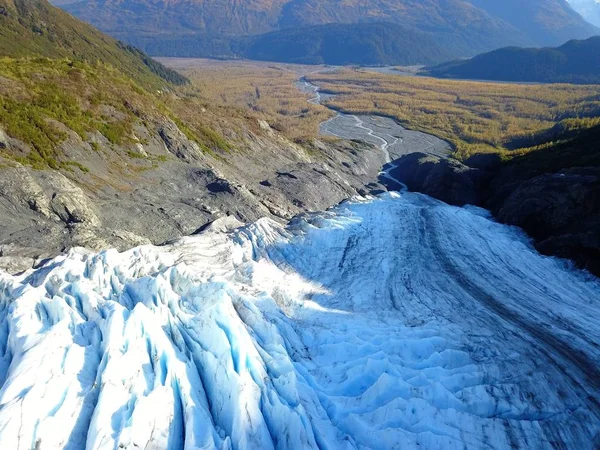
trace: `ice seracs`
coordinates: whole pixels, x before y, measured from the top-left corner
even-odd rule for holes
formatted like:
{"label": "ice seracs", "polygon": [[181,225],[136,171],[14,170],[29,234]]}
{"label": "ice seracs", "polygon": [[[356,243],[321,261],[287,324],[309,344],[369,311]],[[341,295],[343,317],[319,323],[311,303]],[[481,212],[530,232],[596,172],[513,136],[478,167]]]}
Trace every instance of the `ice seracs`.
{"label": "ice seracs", "polygon": [[0,274],[0,447],[10,449],[413,449],[499,449],[594,448],[600,432],[600,328],[596,319],[600,308],[600,282],[559,260],[540,256],[518,230],[498,224],[477,208],[454,208],[419,194],[404,193],[347,202],[327,212],[300,216],[284,227],[268,219],[228,232],[218,227],[163,247],[144,246],[124,253],[73,251],[19,277]]}

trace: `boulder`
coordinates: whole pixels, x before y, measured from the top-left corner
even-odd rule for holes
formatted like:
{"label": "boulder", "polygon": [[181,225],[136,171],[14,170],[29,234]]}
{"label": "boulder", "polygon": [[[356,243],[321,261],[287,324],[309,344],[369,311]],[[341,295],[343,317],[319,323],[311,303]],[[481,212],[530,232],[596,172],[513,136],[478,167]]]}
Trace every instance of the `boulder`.
{"label": "boulder", "polygon": [[67,225],[82,224],[91,227],[96,227],[100,226],[101,222],[96,212],[92,201],[84,192],[81,188],[77,186],[62,174],[53,171],[43,174],[42,177],[48,187],[52,192],[50,203],[50,208],[55,215],[63,222]]}

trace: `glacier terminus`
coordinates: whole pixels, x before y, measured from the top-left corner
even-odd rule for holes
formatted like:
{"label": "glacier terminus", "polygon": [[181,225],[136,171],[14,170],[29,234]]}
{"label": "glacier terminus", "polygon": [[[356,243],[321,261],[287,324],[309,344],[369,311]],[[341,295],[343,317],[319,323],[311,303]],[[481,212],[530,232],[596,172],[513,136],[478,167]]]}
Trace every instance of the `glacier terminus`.
{"label": "glacier terminus", "polygon": [[600,440],[600,324],[600,281],[562,260],[539,255],[521,230],[494,222],[483,209],[452,207],[420,194],[404,192],[353,198],[328,211],[301,215],[285,226],[268,219],[228,231],[217,227],[163,246],[144,246],[121,253],[109,250],[96,254],[76,249],[20,276],[0,275],[0,448],[5,449],[418,449],[593,449]]}

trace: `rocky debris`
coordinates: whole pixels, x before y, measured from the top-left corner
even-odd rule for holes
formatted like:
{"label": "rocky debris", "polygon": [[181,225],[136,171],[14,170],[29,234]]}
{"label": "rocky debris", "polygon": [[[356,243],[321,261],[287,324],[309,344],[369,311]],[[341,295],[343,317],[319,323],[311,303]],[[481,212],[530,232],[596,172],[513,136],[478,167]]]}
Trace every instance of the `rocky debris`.
{"label": "rocky debris", "polygon": [[16,209],[23,205],[27,205],[32,210],[49,219],[53,214],[50,207],[50,202],[42,187],[37,183],[31,175],[30,171],[19,165],[13,167],[3,168],[3,175],[0,179],[0,202],[11,204],[12,209]]}
{"label": "rocky debris", "polygon": [[165,119],[158,127],[157,131],[164,143],[167,150],[178,158],[187,161],[200,160],[202,155],[201,149],[198,144],[188,139],[185,135],[172,120]]}
{"label": "rocky debris", "polygon": [[234,230],[244,225],[245,224],[233,216],[228,215],[228,216],[221,217],[203,226],[197,230],[194,234],[208,231],[215,232],[226,232]]}
{"label": "rocky debris", "polygon": [[387,191],[387,189],[383,184],[376,182],[372,182],[374,183],[368,183],[365,187],[364,189],[359,189],[358,192],[361,196],[370,195],[376,196]]}
{"label": "rocky debris", "polygon": [[[279,220],[286,220],[304,211],[324,210],[355,194],[375,179],[383,163],[380,149],[362,143],[317,141],[306,144],[309,149],[288,141],[274,131],[254,134],[247,130],[239,150],[216,157],[202,153],[201,149],[184,135],[174,122],[167,120],[141,122],[134,126],[134,142],[122,146],[111,144],[100,133],[90,133],[87,142],[68,129],[59,150],[65,159],[79,163],[63,170],[39,170],[0,158],[0,245],[7,248],[0,255],[0,269],[18,272],[29,268],[37,261],[75,247],[83,247],[93,250],[112,248],[123,250],[143,244],[160,244],[195,232],[210,223],[215,227],[252,222],[266,216]],[[9,137],[11,148],[22,148],[25,156],[30,150],[22,143]],[[156,158],[171,154],[176,157]],[[130,157],[132,151],[141,156]],[[17,244],[9,248],[5,244]]]}
{"label": "rocky debris", "polygon": [[0,270],[13,274],[21,273],[33,267],[36,261],[32,258],[17,256],[0,256]]}
{"label": "rocky debris", "polygon": [[421,192],[450,204],[462,206],[466,204],[479,205],[481,201],[481,190],[485,176],[480,170],[469,167],[452,158],[445,159],[423,153],[414,153],[402,157],[392,163],[397,166],[390,171],[390,175],[406,184],[409,190]]}
{"label": "rocky debris", "polygon": [[311,163],[300,163],[287,170],[278,171],[271,179],[260,182],[261,186],[279,191],[295,205],[300,210],[313,211],[326,209],[325,205],[329,203],[332,197],[340,201],[357,193],[356,189],[349,184],[342,174],[323,165]]}
{"label": "rocky debris", "polygon": [[12,274],[21,273],[32,268],[36,267],[44,262],[49,257],[55,255],[48,253],[44,254],[40,254],[38,249],[22,247],[14,244],[5,244],[0,246],[0,269]]}
{"label": "rocky debris", "polygon": [[111,233],[111,237],[110,242],[114,244],[115,247],[120,248],[130,248],[139,246],[144,245],[152,244],[152,241],[146,237],[140,236],[125,230],[116,230]]}
{"label": "rocky debris", "polygon": [[75,185],[63,175],[58,172],[49,172],[43,175],[47,184],[52,190],[50,205],[51,210],[56,214],[61,221],[68,225],[80,224],[84,224],[89,227],[96,227],[100,226],[101,222],[96,213],[93,205],[82,189]]}

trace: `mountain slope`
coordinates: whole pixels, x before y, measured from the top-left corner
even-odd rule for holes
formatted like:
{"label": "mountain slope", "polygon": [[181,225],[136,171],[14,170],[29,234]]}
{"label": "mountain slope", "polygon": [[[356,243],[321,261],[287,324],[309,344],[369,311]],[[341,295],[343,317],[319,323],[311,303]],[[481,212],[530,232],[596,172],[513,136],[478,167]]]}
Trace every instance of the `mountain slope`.
{"label": "mountain slope", "polygon": [[254,39],[245,56],[251,59],[305,63],[343,65],[350,64],[373,65],[407,65],[423,63],[427,60],[442,61],[452,54],[441,47],[430,36],[393,24],[334,24],[295,29],[289,29],[264,35]]}
{"label": "mountain slope", "polygon": [[164,34],[198,32],[213,34],[238,35],[248,35],[265,33],[279,28],[279,18],[283,7],[289,0],[224,0],[180,0],[174,1],[160,0],[156,1],[138,0],[91,0],[72,3],[64,6],[68,11],[102,30],[114,35],[136,33],[134,34],[155,33]]}
{"label": "mountain slope", "polygon": [[493,0],[469,0],[472,4],[524,32],[538,46],[553,46],[561,44],[570,39],[584,39],[596,34],[600,34],[600,30],[584,21],[582,17],[571,8],[566,0],[536,0],[532,1],[512,0],[497,1]]}
{"label": "mountain slope", "polygon": [[299,28],[290,28],[257,36],[240,36],[227,39],[220,36],[209,35],[175,36],[164,37],[150,36],[131,39],[133,44],[152,55],[187,57],[219,57],[274,61],[290,63],[343,65],[348,64],[373,65],[407,65],[437,63],[458,57],[460,53],[439,45],[431,35],[390,23],[363,23],[359,24],[335,24],[311,26]]}
{"label": "mountain slope", "polygon": [[600,84],[600,37],[595,37],[582,41],[573,40],[557,48],[505,48],[483,54],[468,60],[451,62],[427,69],[426,73],[437,77],[475,79],[503,81],[556,82],[587,84]]}
{"label": "mountain slope", "polygon": [[[45,0],[0,0],[0,255],[0,267],[16,272],[30,267],[37,261],[77,246],[93,249],[126,248],[150,242],[159,243],[193,232],[224,216],[234,216],[237,220],[250,221],[266,216],[288,218],[303,211],[324,209],[353,195],[377,177],[382,157],[379,150],[354,143],[295,143],[273,129],[265,119],[276,121],[278,116],[230,107],[207,99],[198,85],[175,86],[171,81],[185,83],[187,79],[48,4]],[[298,100],[307,114],[315,112],[300,92]],[[294,77],[284,89],[288,96]]]}
{"label": "mountain slope", "polygon": [[[562,0],[535,0],[527,3],[525,15],[520,20],[507,16],[505,7],[492,7],[482,0],[467,1],[463,0],[352,0],[341,2],[330,0],[255,0],[251,2],[206,0],[180,0],[151,2],[147,0],[84,0],[64,6],[68,11],[107,32],[127,41],[152,36],[179,36],[183,39],[197,33],[227,39],[231,36],[256,35],[287,28],[295,28],[336,23],[390,22],[431,34],[439,44],[463,57],[507,45],[539,45],[549,42],[556,44],[570,38],[588,37],[597,31],[569,8]],[[511,3],[508,8],[516,8]]]}
{"label": "mountain slope", "polygon": [[92,27],[75,19],[68,14],[52,6],[45,1],[19,0],[0,0],[0,56],[18,57],[40,56],[51,58],[70,58],[94,63],[100,61],[110,64],[125,74],[146,85],[159,86],[166,81],[182,84],[186,82],[184,77],[152,60],[137,50],[121,43],[101,33]]}

